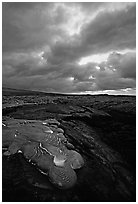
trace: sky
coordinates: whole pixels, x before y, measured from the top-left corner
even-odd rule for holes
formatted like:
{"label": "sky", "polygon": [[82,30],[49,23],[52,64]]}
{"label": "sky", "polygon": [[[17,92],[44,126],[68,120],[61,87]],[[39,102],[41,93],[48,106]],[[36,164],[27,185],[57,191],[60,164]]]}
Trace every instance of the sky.
{"label": "sky", "polygon": [[56,3],[48,2],[43,2],[39,3],[35,2],[28,3],[18,2],[2,2],[2,78],[3,86],[13,88],[35,90],[50,92],[72,93],[89,94],[105,93],[108,94],[136,94],[136,2],[104,2],[76,2]]}

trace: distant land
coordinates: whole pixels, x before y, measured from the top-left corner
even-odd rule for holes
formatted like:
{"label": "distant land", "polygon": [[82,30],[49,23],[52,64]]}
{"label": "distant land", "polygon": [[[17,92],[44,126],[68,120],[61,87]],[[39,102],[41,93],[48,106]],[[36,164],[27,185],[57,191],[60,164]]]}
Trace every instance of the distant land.
{"label": "distant land", "polygon": [[81,94],[77,93],[67,93],[51,92],[38,91],[32,90],[18,89],[6,87],[2,87],[2,95],[5,96],[23,96],[36,95],[40,95],[55,96],[67,96],[65,95],[70,96],[74,95],[79,96],[98,96],[96,95],[101,96],[99,95],[103,96],[101,95],[108,96],[124,96],[122,97],[127,96],[136,96],[134,95],[123,95],[119,94],[119,95],[108,94],[102,93],[104,94],[99,93],[101,94],[96,93],[98,94],[79,93]]}
{"label": "distant land", "polygon": [[15,95],[15,96],[19,95],[17,96],[30,95],[47,95],[51,96],[60,95],[64,95],[66,94],[54,93],[49,93],[38,91],[27,90],[21,89],[16,89],[12,88],[2,87],[2,95],[5,96],[3,95],[7,96],[5,95],[10,96],[11,94],[11,96]]}

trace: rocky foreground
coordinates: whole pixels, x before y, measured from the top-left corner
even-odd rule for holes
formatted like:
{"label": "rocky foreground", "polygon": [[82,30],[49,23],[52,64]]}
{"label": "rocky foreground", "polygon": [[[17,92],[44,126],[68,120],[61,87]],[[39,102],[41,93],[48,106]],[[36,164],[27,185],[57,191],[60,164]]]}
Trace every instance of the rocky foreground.
{"label": "rocky foreground", "polygon": [[77,180],[77,176],[74,169],[78,169],[84,166],[84,161],[82,157],[79,153],[75,151],[69,149],[74,149],[74,146],[70,143],[69,143],[64,135],[64,130],[57,126],[61,124],[57,120],[53,119],[45,120],[46,121],[24,120],[10,119],[3,122],[3,146],[8,146],[8,150],[4,152],[4,156],[8,156],[13,155],[17,153],[22,153],[26,160],[37,167],[36,168],[43,174],[48,176],[50,181],[56,186],[61,189],[67,189],[72,188],[75,184]]}
{"label": "rocky foreground", "polygon": [[54,100],[45,101],[43,96],[43,101],[32,104],[21,103],[11,106],[4,106],[3,111],[3,201],[35,201],[39,202],[52,201],[66,201],[78,202],[85,201],[135,201],[135,138],[136,134],[135,119],[135,98],[111,98],[107,97],[95,98],[94,104],[89,95],[86,100],[82,98],[76,100],[71,97],[61,97]]}

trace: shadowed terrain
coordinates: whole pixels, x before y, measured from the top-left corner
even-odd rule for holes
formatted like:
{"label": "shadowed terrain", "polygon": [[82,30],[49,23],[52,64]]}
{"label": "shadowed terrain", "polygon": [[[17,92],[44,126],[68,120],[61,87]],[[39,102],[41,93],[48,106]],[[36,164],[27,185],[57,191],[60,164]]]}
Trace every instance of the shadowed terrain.
{"label": "shadowed terrain", "polygon": [[[87,95],[83,96],[71,95],[49,95],[41,93],[37,95],[25,92],[21,95],[15,94],[10,92],[9,94],[3,90],[3,124],[6,124],[6,121],[10,120],[11,121],[16,119],[21,120],[44,121],[48,119],[55,119],[60,123],[59,128],[64,131],[64,135],[70,145],[70,149],[71,149],[79,153],[82,157],[84,161],[84,166],[80,169],[76,169],[77,181],[75,185],[69,189],[59,189],[49,181],[48,176],[43,174],[37,167],[28,161],[22,152],[16,153],[8,156],[4,155],[7,149],[14,139],[10,134],[3,134],[3,201],[35,201],[39,202],[52,201],[66,202],[70,201],[74,202],[101,201],[107,202],[120,201],[135,201],[135,186],[136,152],[136,98],[133,96],[117,96],[101,95],[93,96]],[[57,166],[55,170],[51,172],[52,178],[58,178],[59,174],[55,173]],[[31,138],[35,138],[32,134]],[[36,129],[36,124],[34,124]]]}

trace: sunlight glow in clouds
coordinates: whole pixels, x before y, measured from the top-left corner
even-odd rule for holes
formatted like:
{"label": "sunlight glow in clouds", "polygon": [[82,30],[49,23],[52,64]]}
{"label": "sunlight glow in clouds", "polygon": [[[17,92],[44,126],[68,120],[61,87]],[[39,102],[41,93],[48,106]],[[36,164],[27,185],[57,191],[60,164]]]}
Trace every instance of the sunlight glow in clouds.
{"label": "sunlight glow in clouds", "polygon": [[117,95],[136,95],[136,89],[135,89],[125,88],[127,89],[113,90],[108,90],[100,91],[96,91],[90,92],[92,91],[87,91],[84,93],[80,93],[83,94],[90,94],[91,95],[102,94]]}
{"label": "sunlight glow in clouds", "polygon": [[82,58],[78,63],[80,65],[84,65],[91,62],[98,63],[102,63],[100,62],[106,61],[109,55],[109,53],[105,53],[107,54],[99,54],[93,55],[86,57]]}
{"label": "sunlight glow in clouds", "polygon": [[70,81],[74,81],[74,77],[69,77],[68,80]]}
{"label": "sunlight glow in clouds", "polygon": [[[93,63],[97,63],[106,62],[108,58],[111,53],[112,52],[107,52],[109,53],[101,54],[97,54],[88,56],[80,59],[80,61],[78,63],[79,65],[83,65],[93,62]],[[130,52],[134,53],[136,51],[134,50],[129,49],[125,49],[123,50],[119,50],[115,52],[118,52],[120,54],[124,54]],[[98,70],[98,67],[97,68]]]}

